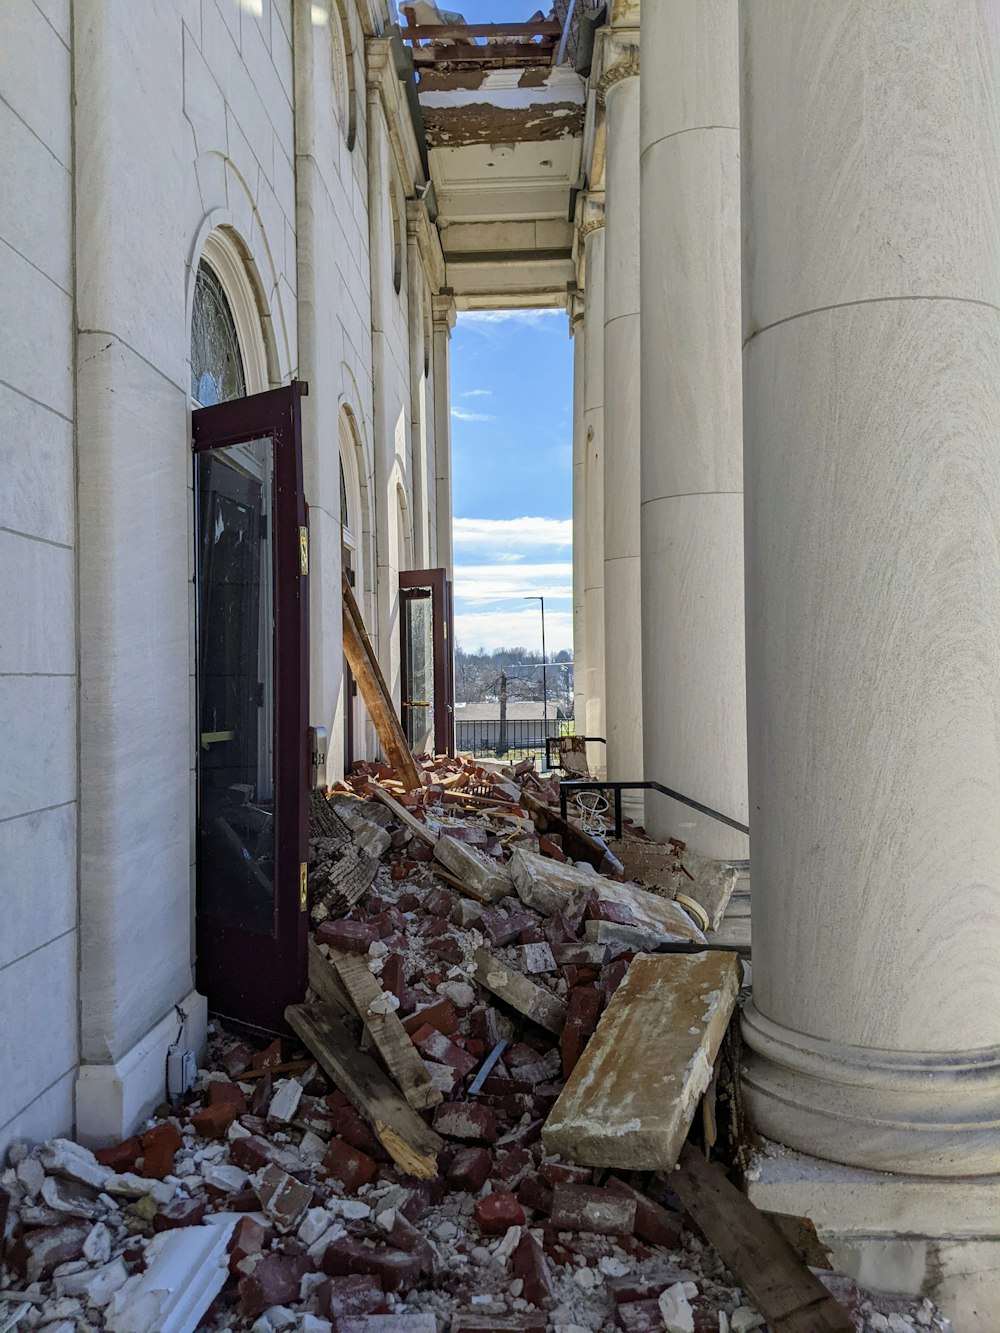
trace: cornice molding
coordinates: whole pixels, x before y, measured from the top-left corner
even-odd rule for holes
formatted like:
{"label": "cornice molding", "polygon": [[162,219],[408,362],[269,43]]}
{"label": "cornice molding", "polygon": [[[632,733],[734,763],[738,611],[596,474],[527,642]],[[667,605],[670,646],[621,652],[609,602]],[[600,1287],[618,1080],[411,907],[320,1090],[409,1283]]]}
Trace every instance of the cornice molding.
{"label": "cornice molding", "polygon": [[606,66],[596,86],[596,98],[599,105],[606,105],[607,92],[610,88],[627,79],[640,76],[640,55],[638,46],[631,44],[618,47],[615,43],[615,57],[612,63]]}

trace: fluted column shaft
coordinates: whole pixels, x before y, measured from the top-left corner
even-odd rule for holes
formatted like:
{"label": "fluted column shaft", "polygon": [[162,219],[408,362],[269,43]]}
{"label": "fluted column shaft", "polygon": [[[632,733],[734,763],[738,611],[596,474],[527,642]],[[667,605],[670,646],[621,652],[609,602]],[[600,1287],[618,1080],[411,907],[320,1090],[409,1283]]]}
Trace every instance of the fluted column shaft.
{"label": "fluted column shaft", "polygon": [[749,1058],[744,1088],[759,1129],[788,1145],[837,1161],[909,1173],[970,1175],[1000,1171],[1000,406],[1000,24],[989,0],[898,5],[878,0],[833,5],[741,0],[747,649],[755,998],[744,1019]]}
{"label": "fluted column shaft", "polygon": [[637,47],[625,45],[601,80],[606,113],[605,290],[604,357],[604,504],[605,696],[608,777],[619,781],[642,778],[642,711],[639,514],[640,346],[639,218],[639,87]]}
{"label": "fluted column shaft", "polygon": [[[604,227],[603,202],[589,198],[581,228],[584,247],[585,309],[584,373],[583,394],[584,438],[585,544],[583,554],[584,606],[585,734],[600,737],[605,736],[604,557]],[[603,774],[606,768],[605,746],[594,744],[588,746],[588,765],[592,773]]]}
{"label": "fluted column shaft", "polygon": [[[642,369],[641,538],[643,738],[645,774],[746,824],[747,820],[746,719],[743,566],[738,9],[737,0],[676,0],[643,8],[643,57],[657,77],[641,80],[641,347]],[[656,793],[646,794],[646,826],[654,837],[680,836],[698,853],[721,857],[747,857],[747,837]]]}
{"label": "fluted column shaft", "polygon": [[574,342],[572,514],[573,524],[572,567],[573,610],[574,712],[576,734],[585,734],[586,666],[585,587],[584,567],[587,537],[586,522],[585,426],[584,421],[585,321],[583,300],[576,296],[570,310],[571,335]]}

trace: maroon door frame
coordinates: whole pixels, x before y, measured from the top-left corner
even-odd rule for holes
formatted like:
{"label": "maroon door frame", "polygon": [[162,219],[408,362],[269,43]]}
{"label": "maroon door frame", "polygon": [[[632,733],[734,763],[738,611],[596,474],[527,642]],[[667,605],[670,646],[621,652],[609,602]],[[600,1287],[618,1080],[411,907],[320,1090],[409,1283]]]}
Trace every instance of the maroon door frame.
{"label": "maroon door frame", "polygon": [[[432,606],[432,628],[434,652],[434,741],[436,753],[446,753],[453,756],[455,751],[454,730],[454,667],[452,593],[446,569],[442,568],[399,572],[399,589],[430,589]],[[404,671],[406,656],[404,644],[402,657]],[[401,627],[405,623],[401,616]]]}
{"label": "maroon door frame", "polygon": [[274,1031],[285,1030],[284,1008],[303,999],[306,990],[308,909],[306,886],[310,760],[308,736],[308,560],[307,515],[303,486],[300,398],[308,394],[307,383],[295,380],[288,386],[192,411],[192,434],[194,454],[270,437],[273,451],[274,651],[274,743],[275,833],[274,915],[272,934],[259,934],[214,922],[198,912],[196,922],[198,988],[207,995],[210,1009],[238,1021]]}

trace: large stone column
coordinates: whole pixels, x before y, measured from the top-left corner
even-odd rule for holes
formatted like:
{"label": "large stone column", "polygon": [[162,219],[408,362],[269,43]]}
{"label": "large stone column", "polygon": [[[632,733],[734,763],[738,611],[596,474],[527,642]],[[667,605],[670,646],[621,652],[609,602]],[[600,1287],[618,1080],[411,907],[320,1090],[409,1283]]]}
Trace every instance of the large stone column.
{"label": "large stone column", "polygon": [[586,515],[585,429],[584,416],[585,320],[583,299],[578,295],[571,298],[569,310],[571,335],[574,343],[572,515],[573,523],[572,572],[573,603],[574,719],[576,734],[585,734],[586,669],[585,589]]}
{"label": "large stone column", "polygon": [[822,1158],[902,1173],[967,1176],[1000,1171],[1000,274],[1000,31],[994,5],[978,3],[791,5],[782,0],[742,0],[743,250],[749,753],[754,895],[754,997],[745,1019],[748,1106],[763,1133]]}
{"label": "large stone column", "polygon": [[434,296],[432,300],[433,376],[433,399],[434,419],[437,564],[451,571],[453,566],[453,546],[450,409],[450,338],[456,315],[454,300],[449,297]]}
{"label": "large stone column", "polygon": [[[606,107],[604,382],[604,509],[605,697],[608,777],[614,780],[642,779],[642,714],[639,521],[640,341],[639,232],[639,46],[617,37],[610,39],[605,68],[597,90]],[[641,799],[629,801],[634,813],[641,808]]]}
{"label": "large stone column", "polygon": [[[642,46],[656,77],[641,80],[641,352],[642,362],[641,533],[643,744],[645,774],[743,823],[747,822],[746,717],[743,579],[742,411],[741,388],[738,7],[734,0],[676,0],[644,7]],[[680,836],[698,853],[720,857],[747,857],[747,837],[664,796],[646,793],[646,826],[654,837]]]}
{"label": "large stone column", "polygon": [[[585,502],[583,568],[584,590],[585,734],[600,737],[605,736],[604,559],[604,293],[605,278],[604,219],[603,199],[590,194],[585,201],[579,233],[584,246],[585,324],[583,400]],[[594,744],[588,746],[588,766],[593,774],[604,775],[606,768],[606,746]]]}

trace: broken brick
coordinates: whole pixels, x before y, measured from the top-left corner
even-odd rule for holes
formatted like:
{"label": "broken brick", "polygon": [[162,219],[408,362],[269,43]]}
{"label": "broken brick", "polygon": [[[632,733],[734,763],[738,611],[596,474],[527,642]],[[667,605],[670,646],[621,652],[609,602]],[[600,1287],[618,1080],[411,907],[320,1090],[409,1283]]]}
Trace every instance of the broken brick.
{"label": "broken brick", "polygon": [[624,980],[629,968],[630,956],[620,958],[602,968],[599,984],[600,990],[605,1001],[609,1000]]}
{"label": "broken brick", "polygon": [[[244,1259],[262,1252],[266,1243],[272,1235],[272,1231],[256,1219],[245,1215],[236,1224],[229,1245],[229,1268],[232,1273],[239,1271],[239,1265]],[[256,1208],[256,1197],[253,1204]]]}
{"label": "broken brick", "polygon": [[552,1188],[535,1175],[527,1175],[521,1182],[517,1189],[517,1198],[523,1207],[539,1212],[546,1213],[550,1211],[552,1199]]}
{"label": "broken brick", "polygon": [[312,1191],[310,1187],[296,1180],[273,1162],[265,1168],[256,1188],[262,1209],[279,1230],[292,1230],[312,1201]]}
{"label": "broken brick", "polygon": [[432,1029],[429,1034],[418,1040],[414,1038],[414,1043],[425,1057],[452,1069],[461,1077],[467,1076],[476,1067],[477,1059],[463,1050],[438,1031]]}
{"label": "broken brick", "polygon": [[560,1039],[563,1073],[567,1079],[575,1067],[589,1039],[593,1034],[599,1021],[602,997],[600,991],[592,987],[576,987],[570,991],[568,998],[567,1017]]}
{"label": "broken brick", "polygon": [[548,856],[557,861],[565,863],[568,859],[562,848],[560,835],[544,834],[538,838],[539,853]]}
{"label": "broken brick", "polygon": [[142,1147],[138,1136],[132,1136],[114,1147],[96,1149],[94,1153],[96,1159],[100,1164],[109,1168],[119,1174],[133,1171],[142,1155]]}
{"label": "broken brick", "polygon": [[356,1274],[377,1276],[386,1291],[408,1290],[418,1282],[420,1274],[420,1261],[418,1256],[387,1246],[371,1247],[352,1237],[341,1237],[331,1243],[325,1252],[321,1265],[323,1272],[333,1277]]}
{"label": "broken brick", "polygon": [[179,1197],[161,1206],[153,1218],[152,1224],[153,1232],[158,1233],[179,1228],[198,1225],[203,1221],[207,1207],[205,1202],[190,1198]]}
{"label": "broken brick", "polygon": [[387,1312],[388,1308],[381,1282],[374,1276],[362,1274],[351,1274],[346,1276],[328,1278],[316,1291],[317,1308],[321,1316],[336,1322],[346,1316],[370,1314]]}
{"label": "broken brick", "polygon": [[539,1167],[539,1177],[551,1186],[567,1183],[592,1184],[593,1172],[591,1168],[570,1163],[554,1162],[546,1162]]}
{"label": "broken brick", "polygon": [[510,1315],[485,1315],[480,1312],[457,1312],[452,1321],[449,1333],[545,1333],[547,1321],[544,1315],[533,1316],[529,1315],[518,1316]]}
{"label": "broken brick", "polygon": [[509,1151],[497,1153],[491,1174],[491,1178],[496,1186],[512,1191],[529,1172],[534,1169],[534,1160],[531,1154],[526,1148],[518,1146]]}
{"label": "broken brick", "polygon": [[231,1104],[223,1103],[202,1107],[190,1117],[190,1123],[197,1133],[204,1137],[218,1139],[225,1137],[227,1130],[237,1117],[237,1109]]}
{"label": "broken brick", "polygon": [[240,1280],[238,1289],[241,1311],[247,1318],[255,1318],[271,1307],[298,1301],[301,1279],[312,1268],[308,1257],[273,1252],[264,1256],[256,1265],[251,1273]]}
{"label": "broken brick", "polygon": [[[664,1326],[658,1300],[652,1299],[621,1304],[615,1307],[615,1325],[625,1333],[662,1333]],[[718,1327],[717,1317],[714,1326]]]}
{"label": "broken brick", "polygon": [[280,1039],[276,1039],[265,1049],[256,1053],[251,1059],[251,1067],[255,1072],[270,1068],[283,1062],[281,1043]]}
{"label": "broken brick", "polygon": [[143,1152],[142,1177],[161,1180],[173,1172],[175,1155],[182,1145],[181,1133],[171,1121],[164,1121],[143,1134],[140,1140]]}
{"label": "broken brick", "polygon": [[522,1294],[525,1299],[540,1309],[545,1308],[554,1301],[555,1291],[550,1267],[540,1244],[530,1232],[524,1232],[512,1256],[512,1269],[515,1277],[521,1279],[523,1284]]}
{"label": "broken brick", "polygon": [[217,1105],[231,1105],[237,1107],[237,1116],[241,1116],[248,1111],[245,1093],[235,1082],[218,1080],[214,1080],[208,1084],[207,1091],[206,1104],[210,1106]]}
{"label": "broken brick", "polygon": [[471,1147],[461,1149],[456,1153],[446,1173],[447,1178],[454,1187],[472,1193],[478,1192],[489,1177],[493,1166],[493,1162],[489,1152],[483,1147]]}
{"label": "broken brick", "polygon": [[497,1137],[496,1117],[492,1108],[476,1103],[443,1102],[435,1110],[433,1122],[434,1128],[441,1134],[447,1137],[466,1141],[492,1143]]}
{"label": "broken brick", "polygon": [[378,929],[366,923],[348,919],[322,922],[317,928],[315,934],[316,941],[347,952],[364,955],[368,953],[369,947],[380,939]]}
{"label": "broken brick", "polygon": [[447,1037],[457,1032],[459,1027],[459,1019],[457,1010],[453,1002],[445,996],[435,1002],[417,1010],[403,1022],[404,1028],[411,1037],[424,1025],[430,1026]]}
{"label": "broken brick", "polygon": [[54,1269],[60,1265],[81,1258],[83,1247],[91,1228],[89,1223],[74,1222],[63,1226],[47,1227],[27,1232],[8,1249],[7,1260],[9,1265],[30,1283],[50,1277]]}
{"label": "broken brick", "polygon": [[513,1194],[502,1192],[494,1192],[477,1201],[474,1207],[474,1217],[481,1231],[487,1236],[500,1236],[505,1234],[509,1227],[525,1225],[525,1212]]}
{"label": "broken brick", "polygon": [[625,1236],[633,1234],[636,1216],[636,1203],[634,1199],[593,1186],[561,1183],[554,1186],[551,1218],[553,1225],[560,1230],[590,1232],[606,1235]]}
{"label": "broken brick", "polygon": [[374,1177],[377,1167],[371,1157],[340,1139],[331,1139],[327,1147],[327,1151],[322,1161],[322,1170],[329,1176],[340,1182],[346,1192],[352,1194]]}
{"label": "broken brick", "polygon": [[254,1054],[253,1049],[244,1043],[238,1042],[219,1057],[220,1066],[230,1079],[235,1079],[250,1068],[253,1060]]}
{"label": "broken brick", "polygon": [[682,1227],[682,1214],[670,1211],[615,1177],[610,1177],[605,1184],[606,1190],[634,1200],[636,1204],[634,1234],[648,1243],[671,1249],[677,1247]]}

